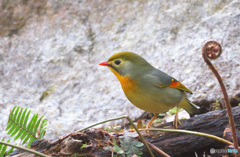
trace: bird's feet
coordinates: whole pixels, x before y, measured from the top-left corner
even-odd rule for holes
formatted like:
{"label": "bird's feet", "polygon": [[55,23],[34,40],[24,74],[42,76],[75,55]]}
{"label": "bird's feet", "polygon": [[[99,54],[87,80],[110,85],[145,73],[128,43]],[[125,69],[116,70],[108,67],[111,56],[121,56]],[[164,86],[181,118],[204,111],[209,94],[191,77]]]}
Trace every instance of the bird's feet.
{"label": "bird's feet", "polygon": [[[147,129],[151,128],[151,124],[152,122],[151,121],[147,123],[149,124],[146,125],[146,129]],[[148,134],[150,133],[149,130],[144,131]]]}
{"label": "bird's feet", "polygon": [[[153,118],[152,116],[152,118],[148,123],[146,127],[146,129],[147,129],[151,128],[151,124],[158,116],[158,114],[155,114]],[[146,133],[149,133],[149,130],[147,130]]]}
{"label": "bird's feet", "polygon": [[176,130],[178,128],[178,124],[182,125],[182,124],[179,119],[178,114],[178,107],[177,109],[177,113],[176,111],[175,117],[173,122],[173,126]]}

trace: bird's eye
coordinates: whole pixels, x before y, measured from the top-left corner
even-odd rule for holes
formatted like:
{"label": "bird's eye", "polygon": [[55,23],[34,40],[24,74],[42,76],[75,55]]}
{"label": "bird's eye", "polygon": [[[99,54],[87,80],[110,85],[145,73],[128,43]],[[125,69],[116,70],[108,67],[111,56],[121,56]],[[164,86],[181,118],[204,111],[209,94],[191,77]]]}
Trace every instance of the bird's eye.
{"label": "bird's eye", "polygon": [[122,62],[120,60],[116,60],[115,63],[117,65],[118,65]]}

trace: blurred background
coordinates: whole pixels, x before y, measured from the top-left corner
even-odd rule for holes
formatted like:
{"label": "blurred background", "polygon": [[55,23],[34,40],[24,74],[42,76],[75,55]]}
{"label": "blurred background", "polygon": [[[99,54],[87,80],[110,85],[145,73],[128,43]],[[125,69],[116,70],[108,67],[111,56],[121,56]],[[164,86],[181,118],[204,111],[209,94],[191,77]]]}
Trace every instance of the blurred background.
{"label": "blurred background", "polygon": [[[150,0],[67,0],[0,0],[0,137],[5,137],[7,132],[3,132],[6,126],[10,110],[16,105],[29,108],[35,113],[45,117],[48,121],[46,138],[54,138],[87,126],[99,121],[127,114],[134,119],[138,117],[144,112],[131,104],[124,95],[119,82],[107,68],[99,66],[100,62],[106,61],[112,54],[122,51],[132,51],[142,56],[154,66],[179,80],[195,94],[189,96],[190,100],[198,102],[203,100],[214,101],[223,99],[220,88],[215,78],[203,60],[201,54],[201,47],[204,41],[214,39],[220,42],[223,48],[223,53],[220,58],[213,62],[218,69],[222,77],[231,98],[240,97],[240,2],[236,0],[206,0],[202,1],[194,0],[164,0],[160,1]],[[42,96],[47,93],[48,96]]]}

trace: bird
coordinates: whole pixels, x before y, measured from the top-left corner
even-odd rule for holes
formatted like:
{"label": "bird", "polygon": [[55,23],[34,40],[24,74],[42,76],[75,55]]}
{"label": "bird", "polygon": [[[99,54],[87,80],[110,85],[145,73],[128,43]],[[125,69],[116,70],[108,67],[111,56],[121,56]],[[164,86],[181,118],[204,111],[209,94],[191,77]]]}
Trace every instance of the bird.
{"label": "bird", "polygon": [[167,111],[172,108],[177,107],[177,111],[173,123],[173,127],[178,129],[178,125],[181,124],[178,117],[178,107],[182,108],[190,114],[199,113],[199,107],[190,101],[187,97],[186,93],[194,94],[190,90],[177,80],[166,73],[154,67],[148,62],[144,58],[137,54],[132,52],[119,52],[112,55],[108,60],[109,61],[101,62],[99,65],[108,67],[118,79],[121,85],[123,91],[128,100],[134,105],[139,108],[147,112],[154,113],[154,115],[148,123],[146,127],[147,129],[151,127],[151,123],[157,118],[159,114]]}

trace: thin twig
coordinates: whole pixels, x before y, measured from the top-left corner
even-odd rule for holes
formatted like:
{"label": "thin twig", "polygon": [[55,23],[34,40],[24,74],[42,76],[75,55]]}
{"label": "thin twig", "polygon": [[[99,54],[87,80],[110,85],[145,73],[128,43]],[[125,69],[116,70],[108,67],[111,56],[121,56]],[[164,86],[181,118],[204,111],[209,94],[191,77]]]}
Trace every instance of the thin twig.
{"label": "thin twig", "polygon": [[164,156],[165,157],[170,157],[170,156],[157,147],[151,143],[147,141],[146,141],[148,144],[149,145],[156,151],[160,154]]}
{"label": "thin twig", "polygon": [[228,145],[233,145],[233,143],[229,141],[214,135],[209,134],[200,132],[186,130],[174,129],[164,129],[154,128],[150,128],[148,129],[138,129],[141,131],[143,130],[156,131],[168,132],[179,133],[191,134],[200,136],[204,136],[218,141],[224,143]]}
{"label": "thin twig", "polygon": [[[232,132],[232,136],[233,140],[234,148],[238,150],[238,142],[236,133],[236,129],[233,116],[232,114],[231,107],[226,90],[220,75],[219,75],[218,71],[217,71],[209,60],[210,59],[214,59],[218,58],[221,54],[222,52],[222,48],[220,44],[218,42],[214,41],[208,41],[204,43],[202,47],[202,55],[205,61],[216,77],[221,87],[222,92],[224,97],[226,107],[229,119],[229,123],[231,127]],[[239,156],[239,153],[235,153],[235,155],[236,157]]]}
{"label": "thin twig", "polygon": [[76,131],[77,132],[81,132],[88,129],[98,125],[101,124],[108,122],[117,120],[126,118],[126,116],[120,116],[122,117],[118,117],[106,120],[96,123],[87,127]]}
{"label": "thin twig", "polygon": [[147,148],[151,156],[152,157],[154,157],[154,155],[151,150],[149,146],[139,131],[135,125],[132,121],[129,116],[126,115],[124,116],[119,117],[106,120],[96,123],[85,128],[81,129],[75,132],[81,132],[87,129],[94,127],[94,126],[108,122],[117,120],[126,118],[136,131],[138,134],[140,138],[144,144]]}
{"label": "thin twig", "polygon": [[9,143],[2,141],[0,141],[0,144],[2,144],[10,146],[24,151],[37,155],[43,157],[49,157],[49,156],[44,154],[31,149],[19,146]]}
{"label": "thin twig", "polygon": [[138,129],[130,118],[129,116],[125,116],[125,117],[130,123],[136,131],[144,144],[147,148],[151,156],[154,157],[154,155],[151,150],[149,146],[142,135],[141,134]]}

